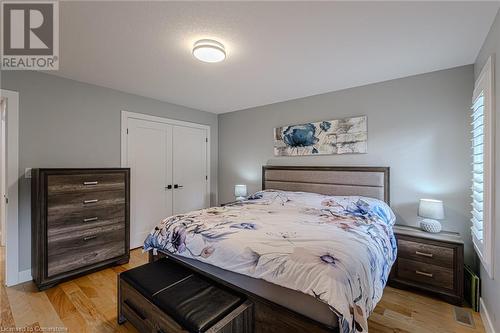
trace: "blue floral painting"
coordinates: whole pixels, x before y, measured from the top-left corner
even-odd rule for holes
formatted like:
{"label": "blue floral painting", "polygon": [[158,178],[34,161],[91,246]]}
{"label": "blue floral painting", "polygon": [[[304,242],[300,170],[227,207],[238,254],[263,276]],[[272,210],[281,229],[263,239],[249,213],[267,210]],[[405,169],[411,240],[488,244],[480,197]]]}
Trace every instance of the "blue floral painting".
{"label": "blue floral painting", "polygon": [[303,124],[280,127],[274,129],[275,142],[274,143],[274,150],[275,156],[293,156],[316,155],[338,154],[363,153],[367,153],[367,116],[357,117]]}

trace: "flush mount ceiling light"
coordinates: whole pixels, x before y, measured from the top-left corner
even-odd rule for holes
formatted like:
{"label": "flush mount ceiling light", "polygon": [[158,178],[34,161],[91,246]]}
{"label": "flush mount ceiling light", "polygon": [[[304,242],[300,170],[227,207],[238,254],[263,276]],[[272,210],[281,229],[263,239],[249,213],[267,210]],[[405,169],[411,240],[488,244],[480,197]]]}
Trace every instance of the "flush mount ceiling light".
{"label": "flush mount ceiling light", "polygon": [[210,63],[214,63],[222,61],[226,58],[226,54],[225,50],[224,45],[214,40],[207,39],[203,39],[198,41],[194,44],[192,52],[194,57],[201,61]]}

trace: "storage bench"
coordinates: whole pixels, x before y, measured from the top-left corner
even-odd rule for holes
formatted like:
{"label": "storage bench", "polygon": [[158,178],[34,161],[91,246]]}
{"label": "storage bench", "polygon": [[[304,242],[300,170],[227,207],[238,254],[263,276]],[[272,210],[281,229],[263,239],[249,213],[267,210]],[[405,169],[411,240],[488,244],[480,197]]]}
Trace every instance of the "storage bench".
{"label": "storage bench", "polygon": [[164,258],[155,262],[146,264],[124,272],[118,276],[118,323],[122,324],[127,320],[142,333],[176,333],[180,332],[235,333],[253,333],[253,309],[252,304],[245,296],[209,280],[170,260]]}

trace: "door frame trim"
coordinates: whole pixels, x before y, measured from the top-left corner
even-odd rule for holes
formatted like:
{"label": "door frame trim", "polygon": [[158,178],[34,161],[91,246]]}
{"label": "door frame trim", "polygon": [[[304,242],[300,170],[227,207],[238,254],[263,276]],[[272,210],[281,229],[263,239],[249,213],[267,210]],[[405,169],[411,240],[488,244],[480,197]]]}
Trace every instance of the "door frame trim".
{"label": "door frame trim", "polygon": [[8,156],[6,168],[6,191],[9,201],[6,207],[6,213],[5,230],[6,234],[5,241],[5,260],[6,278],[5,282],[8,287],[19,283],[24,282],[25,278],[19,270],[19,237],[18,204],[19,168],[19,93],[15,91],[0,89],[1,96],[7,98],[6,130],[7,148],[6,156]]}
{"label": "door frame trim", "polygon": [[207,131],[207,146],[206,152],[207,156],[206,160],[207,180],[207,185],[208,205],[211,206],[211,156],[210,145],[211,147],[211,129],[209,125],[177,120],[173,119],[155,116],[123,110],[121,110],[121,167],[128,167],[127,162],[127,137],[128,119],[134,119],[143,120],[173,125],[195,128],[203,129]]}

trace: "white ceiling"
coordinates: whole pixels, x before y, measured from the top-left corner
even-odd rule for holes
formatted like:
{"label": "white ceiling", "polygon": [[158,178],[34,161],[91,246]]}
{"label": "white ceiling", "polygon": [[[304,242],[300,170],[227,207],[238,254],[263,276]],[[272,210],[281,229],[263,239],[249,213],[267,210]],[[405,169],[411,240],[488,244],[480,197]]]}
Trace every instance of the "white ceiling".
{"label": "white ceiling", "polygon": [[[59,72],[53,74],[216,113],[222,113],[442,69],[473,63],[495,17],[500,2],[230,2],[60,2],[61,63]],[[226,45],[227,60],[217,64],[201,63],[191,56],[191,46],[200,38],[214,38]]]}

